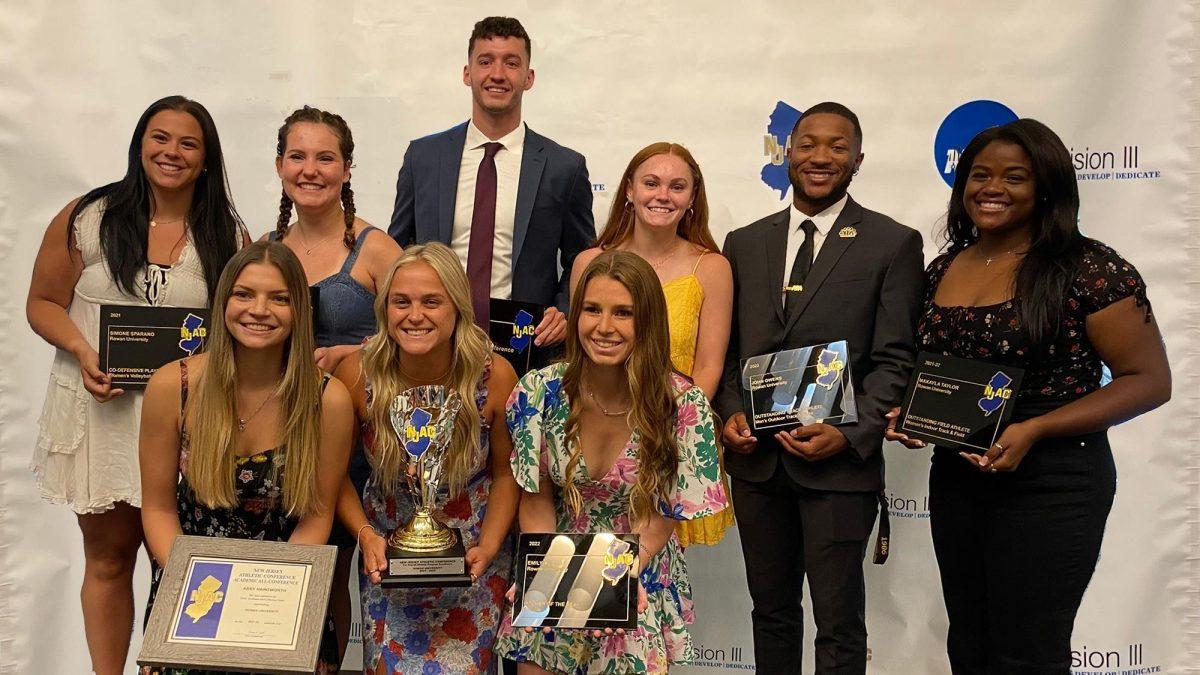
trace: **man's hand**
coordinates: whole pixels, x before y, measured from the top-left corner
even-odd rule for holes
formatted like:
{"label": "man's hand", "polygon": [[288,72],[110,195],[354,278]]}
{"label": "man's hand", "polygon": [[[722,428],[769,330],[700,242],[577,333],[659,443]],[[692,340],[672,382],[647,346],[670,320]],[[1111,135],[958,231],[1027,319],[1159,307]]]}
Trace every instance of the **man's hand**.
{"label": "man's hand", "polygon": [[534,344],[538,346],[548,346],[560,343],[566,338],[566,317],[557,307],[551,306],[546,309],[542,320],[535,330]]}
{"label": "man's hand", "polygon": [[722,429],[722,439],[726,448],[740,454],[749,454],[755,450],[757,443],[757,438],[751,434],[751,430],[748,425],[744,413],[738,412],[730,416]]}
{"label": "man's hand", "polygon": [[845,436],[834,426],[822,423],[816,423],[798,427],[790,431],[783,431],[776,433],[775,437],[786,451],[808,461],[817,461],[829,458],[849,448],[849,443]]}

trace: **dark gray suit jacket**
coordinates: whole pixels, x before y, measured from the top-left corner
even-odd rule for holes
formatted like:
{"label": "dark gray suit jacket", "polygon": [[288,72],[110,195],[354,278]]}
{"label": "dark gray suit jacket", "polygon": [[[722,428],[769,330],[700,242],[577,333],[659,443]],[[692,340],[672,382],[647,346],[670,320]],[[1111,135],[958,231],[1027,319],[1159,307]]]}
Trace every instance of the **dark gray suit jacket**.
{"label": "dark gray suit jacket", "polygon": [[[882,442],[885,425],[884,414],[901,400],[915,356],[914,328],[922,305],[924,284],[922,238],[918,232],[849,200],[822,244],[800,295],[800,310],[788,321],[782,301],[789,209],[776,213],[728,234],[723,251],[732,266],[735,286],[733,323],[722,381],[715,400],[717,411],[725,417],[744,410],[739,382],[741,358],[842,339],[848,340],[859,422],[838,426],[850,442],[850,449],[823,461],[809,462],[784,451],[771,433],[759,432],[756,450],[748,456],[729,451],[724,455],[728,473],[745,481],[760,482],[770,478],[780,460],[796,483],[813,489],[835,491],[877,491],[883,488]],[[855,236],[839,236],[844,228],[853,228]]]}
{"label": "dark gray suit jacket", "polygon": [[[513,238],[512,269],[512,300],[556,306],[566,312],[570,271],[575,256],[595,240],[591,185],[583,156],[527,128],[521,163]],[[398,176],[395,202],[388,233],[402,246],[437,241],[449,245],[451,241],[459,172],[468,124],[464,122],[448,130],[412,141],[407,150]]]}

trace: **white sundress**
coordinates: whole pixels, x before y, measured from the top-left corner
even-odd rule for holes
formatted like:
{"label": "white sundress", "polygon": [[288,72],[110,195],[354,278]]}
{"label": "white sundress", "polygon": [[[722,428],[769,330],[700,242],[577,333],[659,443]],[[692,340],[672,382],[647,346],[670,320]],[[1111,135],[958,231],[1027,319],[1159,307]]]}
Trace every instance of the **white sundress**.
{"label": "white sundress", "polygon": [[[138,444],[142,392],[129,390],[109,402],[99,404],[85,389],[77,360],[71,353],[58,349],[52,365],[33,458],[31,463],[42,498],[53,503],[68,504],[79,514],[101,513],[121,501],[140,508],[141,502]],[[209,302],[203,272],[190,232],[178,260],[168,269],[156,271],[147,289],[147,271],[140,271],[135,279],[136,296],[123,292],[111,276],[100,245],[99,231],[104,199],[86,206],[74,221],[74,244],[81,254],[84,266],[67,313],[94,350],[98,347],[100,304],[151,305],[146,296],[153,297],[155,306],[206,307]]]}

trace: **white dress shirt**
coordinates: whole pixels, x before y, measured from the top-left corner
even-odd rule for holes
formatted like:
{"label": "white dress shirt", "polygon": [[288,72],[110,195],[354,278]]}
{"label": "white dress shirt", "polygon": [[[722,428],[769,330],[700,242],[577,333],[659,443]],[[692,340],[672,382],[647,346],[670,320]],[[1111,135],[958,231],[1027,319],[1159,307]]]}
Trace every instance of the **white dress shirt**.
{"label": "white dress shirt", "polygon": [[[811,220],[815,226],[813,237],[813,260],[815,261],[823,243],[847,202],[848,198],[848,193],[835,203],[817,214],[809,216],[800,211],[793,203],[790,208],[789,225],[783,272],[783,278],[779,280],[781,289],[788,284],[793,264],[798,254],[805,237],[803,230],[801,226],[805,220]],[[784,303],[786,306],[786,292],[783,292]]]}
{"label": "white dress shirt", "polygon": [[[521,123],[512,131],[496,141],[503,146],[494,157],[497,173],[497,191],[491,277],[491,297],[505,299],[511,298],[513,241],[516,203],[524,141],[526,132],[525,124]],[[460,166],[451,239],[451,247],[466,270],[471,230],[477,173],[484,156],[483,146],[491,141],[473,123],[469,122]]]}

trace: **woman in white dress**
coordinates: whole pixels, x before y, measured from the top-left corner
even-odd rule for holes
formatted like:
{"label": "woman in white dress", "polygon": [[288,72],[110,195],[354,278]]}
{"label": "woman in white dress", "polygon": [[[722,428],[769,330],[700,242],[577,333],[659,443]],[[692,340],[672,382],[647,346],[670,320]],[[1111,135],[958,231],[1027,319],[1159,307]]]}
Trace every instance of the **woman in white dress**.
{"label": "woman in white dress", "polygon": [[123,672],[133,620],[132,574],[142,536],[138,444],[141,393],[112,387],[108,376],[100,370],[97,348],[100,304],[208,307],[223,265],[248,239],[228,193],[219,138],[212,118],[203,105],[180,96],[169,96],[153,103],[139,119],[130,144],[127,173],[121,180],[93,190],[66,205],[50,223],[36,258],[27,303],[27,316],[32,329],[56,348],[32,464],[43,500],[72,506],[83,536],[85,567],[81,597],[85,629],[93,670],[99,675]]}

